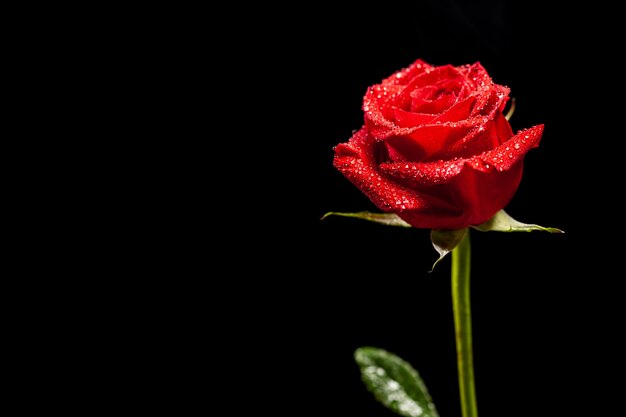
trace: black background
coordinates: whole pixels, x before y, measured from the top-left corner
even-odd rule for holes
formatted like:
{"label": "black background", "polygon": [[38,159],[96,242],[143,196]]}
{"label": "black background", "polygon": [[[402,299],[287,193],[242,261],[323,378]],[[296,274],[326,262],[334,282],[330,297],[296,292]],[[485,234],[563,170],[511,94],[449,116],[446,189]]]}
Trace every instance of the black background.
{"label": "black background", "polygon": [[[548,10],[544,4],[528,2],[413,1],[410,6],[382,4],[345,13],[313,7],[283,21],[284,26],[251,49],[264,52],[260,67],[269,66],[270,80],[257,80],[266,96],[278,99],[263,115],[267,134],[262,140],[265,170],[258,171],[267,185],[255,203],[263,207],[258,236],[247,246],[259,256],[258,280],[253,288],[272,294],[255,300],[256,309],[268,313],[249,340],[251,347],[261,340],[272,345],[276,359],[286,367],[281,379],[303,408],[318,414],[389,416],[393,414],[377,404],[361,383],[351,353],[363,344],[388,349],[412,363],[420,371],[442,416],[459,415],[449,277],[449,259],[427,273],[436,257],[426,230],[401,230],[343,218],[319,219],[327,211],[377,210],[372,203],[332,167],[333,146],[348,139],[362,124],[361,99],[367,87],[420,58],[435,65],[481,62],[496,82],[509,86],[518,106],[511,121],[514,130],[546,124],[541,146],[527,154],[523,182],[506,211],[520,221],[562,228],[565,235],[472,233],[472,291],[476,377],[479,409],[482,416],[595,414],[612,402],[611,374],[616,372],[618,326],[619,242],[609,243],[619,232],[621,181],[618,173],[619,109],[608,103],[618,94],[616,55],[610,53],[615,27],[609,23],[610,9],[570,6]],[[283,408],[284,388],[273,387],[266,399],[273,409]]]}
{"label": "black background", "polygon": [[[123,300],[107,306],[100,321],[89,318],[79,328],[95,329],[97,348],[104,339],[131,365],[120,365],[114,379],[129,392],[148,383],[146,402],[156,407],[169,400],[176,411],[186,406],[237,408],[246,405],[270,413],[354,416],[392,416],[364,388],[351,354],[365,344],[390,350],[416,366],[426,383],[442,417],[459,416],[448,258],[428,273],[436,257],[426,230],[389,228],[352,219],[319,219],[326,211],[377,211],[373,204],[332,166],[333,146],[346,140],[363,124],[362,98],[367,88],[420,58],[434,65],[482,63],[496,83],[509,86],[518,106],[511,121],[514,130],[546,124],[541,146],[526,155],[523,181],[506,211],[520,221],[558,227],[567,233],[472,233],[472,297],[477,394],[480,416],[601,415],[616,402],[614,378],[620,374],[621,291],[622,178],[621,77],[618,12],[599,3],[576,6],[529,2],[417,0],[408,4],[375,4],[343,9],[318,3],[242,6],[237,10],[203,10],[154,6],[132,10],[110,6],[88,9],[75,1],[55,29],[64,35],[52,51],[64,75],[60,96],[67,96],[66,85],[75,88],[68,128],[79,144],[89,144],[94,130],[107,136],[94,155],[113,143],[114,165],[103,164],[104,181],[119,174],[118,158],[134,167],[96,200],[104,215],[86,216],[104,228],[115,227],[102,259],[87,264],[114,277],[133,275],[109,289]],[[117,325],[109,324],[111,311],[123,311]],[[134,123],[132,130],[114,124],[120,120]],[[100,110],[83,104],[95,98]],[[79,190],[94,188],[91,181]],[[112,337],[99,336],[104,328]]]}

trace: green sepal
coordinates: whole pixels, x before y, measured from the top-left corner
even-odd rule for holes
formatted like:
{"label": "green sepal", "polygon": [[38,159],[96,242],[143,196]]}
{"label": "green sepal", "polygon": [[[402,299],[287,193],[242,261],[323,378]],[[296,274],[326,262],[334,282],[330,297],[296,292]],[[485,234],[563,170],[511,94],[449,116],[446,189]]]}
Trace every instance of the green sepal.
{"label": "green sepal", "polygon": [[430,234],[431,240],[433,246],[440,256],[435,262],[432,267],[431,272],[439,262],[459,244],[467,232],[467,227],[462,229],[449,230],[433,229]]}
{"label": "green sepal", "polygon": [[321,219],[322,220],[330,216],[338,216],[356,218],[373,222],[389,226],[393,226],[409,228],[412,226],[403,220],[397,215],[392,213],[375,213],[364,211],[352,213],[338,212],[329,212],[324,215]]}
{"label": "green sepal", "polygon": [[514,219],[503,210],[499,210],[491,219],[484,223],[472,227],[477,230],[485,232],[491,231],[508,232],[520,232],[543,231],[553,233],[564,233],[562,230],[550,227],[545,227],[534,224],[528,224],[522,223]]}

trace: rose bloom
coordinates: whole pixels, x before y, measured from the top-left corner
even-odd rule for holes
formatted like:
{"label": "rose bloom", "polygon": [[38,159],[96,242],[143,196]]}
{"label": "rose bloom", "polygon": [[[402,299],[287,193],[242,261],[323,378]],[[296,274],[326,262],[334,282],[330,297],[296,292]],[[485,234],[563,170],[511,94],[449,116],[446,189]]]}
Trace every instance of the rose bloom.
{"label": "rose bloom", "polygon": [[395,214],[416,228],[457,229],[480,224],[488,220],[509,203],[519,184],[522,176],[524,155],[539,143],[544,125],[538,125],[514,134],[503,113],[509,94],[509,88],[494,83],[486,71],[479,63],[456,67],[449,65],[436,67],[419,60],[368,89],[364,99],[365,125],[346,142],[335,147],[334,166],[373,201],[379,209]]}

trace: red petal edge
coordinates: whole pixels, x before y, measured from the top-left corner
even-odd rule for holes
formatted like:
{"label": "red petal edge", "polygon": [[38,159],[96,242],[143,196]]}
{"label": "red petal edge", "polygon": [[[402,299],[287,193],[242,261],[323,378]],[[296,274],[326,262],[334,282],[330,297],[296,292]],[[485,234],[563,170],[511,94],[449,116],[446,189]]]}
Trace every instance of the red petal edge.
{"label": "red petal edge", "polygon": [[459,213],[457,208],[434,197],[422,194],[403,186],[381,174],[374,159],[372,142],[375,140],[367,134],[367,129],[364,127],[353,135],[349,142],[335,146],[334,166],[348,179],[364,193],[377,207],[386,212],[400,212],[406,210],[414,210],[437,213]]}
{"label": "red petal edge", "polygon": [[544,125],[538,125],[521,131],[498,147],[470,158],[463,158],[433,162],[407,162],[385,163],[380,165],[381,172],[395,178],[424,185],[430,185],[448,183],[468,167],[481,172],[488,172],[494,169],[501,172],[509,169],[531,149],[538,146],[543,132]]}

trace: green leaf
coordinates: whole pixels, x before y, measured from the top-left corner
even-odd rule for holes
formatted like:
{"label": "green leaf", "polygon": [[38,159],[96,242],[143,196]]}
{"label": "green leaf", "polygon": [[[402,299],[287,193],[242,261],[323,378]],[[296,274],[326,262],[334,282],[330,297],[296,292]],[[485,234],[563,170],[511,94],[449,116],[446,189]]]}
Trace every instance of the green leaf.
{"label": "green leaf", "polygon": [[366,386],[383,405],[402,416],[409,417],[438,417],[438,413],[425,385],[416,370],[409,364],[394,354],[381,349],[370,347],[363,347],[356,350],[354,356],[361,372],[362,378]]}
{"label": "green leaf", "polygon": [[349,217],[361,219],[389,226],[407,227],[408,228],[413,227],[407,223],[395,214],[391,213],[375,213],[364,211],[361,212],[350,213],[338,212],[329,212],[324,215],[321,219],[322,220],[330,216],[336,216]]}
{"label": "green leaf", "polygon": [[538,230],[553,233],[564,233],[561,229],[540,226],[535,224],[525,224],[518,221],[509,216],[504,210],[500,210],[499,212],[486,222],[476,226],[471,226],[475,229],[485,232],[489,231],[510,232],[528,232]]}
{"label": "green leaf", "polygon": [[435,262],[432,267],[431,272],[440,261],[460,243],[468,229],[464,227],[463,229],[451,230],[446,230],[432,229],[430,235],[433,246],[440,256]]}

